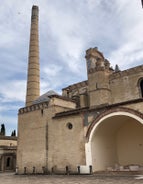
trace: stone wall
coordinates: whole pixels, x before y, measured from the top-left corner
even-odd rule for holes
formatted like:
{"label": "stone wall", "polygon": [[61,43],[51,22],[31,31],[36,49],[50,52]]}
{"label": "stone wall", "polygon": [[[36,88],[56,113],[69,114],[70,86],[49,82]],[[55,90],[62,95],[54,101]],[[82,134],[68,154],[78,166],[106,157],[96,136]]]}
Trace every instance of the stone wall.
{"label": "stone wall", "polygon": [[60,118],[55,118],[49,123],[48,128],[48,140],[49,144],[48,149],[49,147],[48,154],[48,163],[49,169],[54,168],[59,172],[64,170],[67,165],[73,173],[77,171],[77,166],[80,165],[85,165],[85,147],[84,130],[83,132],[84,128],[83,120],[82,116],[78,115],[71,115],[69,116],[64,116]]}
{"label": "stone wall", "polygon": [[0,136],[0,146],[17,146],[17,137],[5,136]]}
{"label": "stone wall", "polygon": [[32,173],[33,171],[33,167],[35,167],[37,168],[37,172],[41,172],[43,166],[45,166],[46,160],[46,156],[45,158],[46,152],[46,142],[45,138],[46,134],[46,122],[45,117],[42,112],[40,108],[39,110],[37,110],[22,114],[23,115],[20,114],[18,119],[19,123],[18,132],[18,141],[17,160],[17,164],[19,172],[20,173],[24,173],[24,167],[25,167],[27,171],[25,172]]}
{"label": "stone wall", "polygon": [[[57,157],[55,157],[54,161],[48,161],[52,158],[54,158],[54,154],[59,154],[56,151],[56,149],[64,148],[65,143],[64,141],[68,138],[64,138],[64,131],[63,132],[62,130],[63,136],[58,132],[60,131],[61,133],[62,124],[59,120],[55,121],[53,118],[57,112],[65,111],[66,113],[67,109],[74,109],[75,107],[75,103],[70,101],[59,99],[55,97],[53,97],[48,104],[43,103],[38,105],[38,104],[23,108],[19,110],[19,114],[18,123],[19,121],[18,130],[18,139],[17,164],[19,172],[19,173],[23,173],[25,172],[29,173],[33,173],[33,168],[35,168],[35,172],[40,173],[42,173],[44,168],[51,170],[51,168],[58,164],[59,162],[60,167],[62,167],[64,163],[61,166],[60,160],[61,158],[57,155]],[[63,124],[63,130],[64,130],[65,127]],[[57,142],[60,140],[61,138],[61,142]],[[78,144],[77,149],[79,149],[78,147],[79,145]],[[66,165],[68,163],[66,162],[65,162]],[[78,136],[76,140],[78,140]],[[56,147],[55,151],[54,147]],[[49,154],[53,154],[52,156]],[[79,163],[76,161],[75,159],[76,163]],[[67,131],[67,126],[66,129]],[[80,126],[79,129],[80,131]]]}
{"label": "stone wall", "polygon": [[139,82],[138,82],[141,77],[142,79],[143,73],[143,66],[139,66],[134,68],[120,72],[115,73],[110,76],[110,81],[111,97],[111,104],[112,104],[116,103],[130,100],[137,99],[141,97],[140,91]]}

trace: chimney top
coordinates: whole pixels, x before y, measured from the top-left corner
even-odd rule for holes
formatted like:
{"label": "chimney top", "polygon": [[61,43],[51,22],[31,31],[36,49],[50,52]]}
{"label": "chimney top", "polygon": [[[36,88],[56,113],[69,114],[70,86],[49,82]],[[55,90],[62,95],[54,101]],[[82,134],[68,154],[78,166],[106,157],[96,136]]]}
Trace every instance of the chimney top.
{"label": "chimney top", "polygon": [[34,5],[32,7],[32,16],[31,14],[32,19],[37,17],[38,19],[38,14],[39,10],[38,6]]}
{"label": "chimney top", "polygon": [[33,5],[32,8],[33,9],[38,9],[38,6],[37,5]]}

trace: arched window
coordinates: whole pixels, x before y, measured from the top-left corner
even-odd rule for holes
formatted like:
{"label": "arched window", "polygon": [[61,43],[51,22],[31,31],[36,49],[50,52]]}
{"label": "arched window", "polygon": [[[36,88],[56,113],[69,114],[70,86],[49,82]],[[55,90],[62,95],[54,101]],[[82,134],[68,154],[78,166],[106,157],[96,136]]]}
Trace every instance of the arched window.
{"label": "arched window", "polygon": [[6,167],[10,167],[10,157],[8,157],[6,163]]}
{"label": "arched window", "polygon": [[143,97],[143,78],[140,82],[140,85],[141,97]]}

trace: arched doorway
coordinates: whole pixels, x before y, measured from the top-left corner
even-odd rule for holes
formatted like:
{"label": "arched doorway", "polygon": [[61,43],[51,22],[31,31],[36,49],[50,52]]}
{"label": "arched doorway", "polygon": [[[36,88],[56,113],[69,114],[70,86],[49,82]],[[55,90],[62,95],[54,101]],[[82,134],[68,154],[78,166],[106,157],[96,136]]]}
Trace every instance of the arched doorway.
{"label": "arched doorway", "polygon": [[140,117],[136,115],[129,112],[121,111],[116,111],[114,112],[106,113],[104,117],[102,114],[100,119],[99,117],[97,122],[93,122],[93,126],[92,124],[90,130],[88,133],[88,142],[86,145],[86,159],[87,165],[92,165],[93,167],[93,171],[103,171],[107,169],[109,167],[113,167],[117,164],[123,166],[130,165],[134,164],[143,165],[143,119]]}

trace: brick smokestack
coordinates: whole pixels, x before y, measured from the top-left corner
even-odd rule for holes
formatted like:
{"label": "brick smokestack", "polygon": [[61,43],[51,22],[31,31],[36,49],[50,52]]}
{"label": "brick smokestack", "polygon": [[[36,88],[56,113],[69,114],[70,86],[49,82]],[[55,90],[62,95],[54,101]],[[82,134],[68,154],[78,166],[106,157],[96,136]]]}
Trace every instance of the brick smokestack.
{"label": "brick smokestack", "polygon": [[32,102],[38,98],[40,94],[40,74],[39,57],[39,39],[38,24],[39,14],[39,10],[38,6],[35,6],[35,4],[32,8],[31,22],[30,39],[29,49],[28,66],[27,83],[26,103],[26,106],[28,106],[32,105]]}

